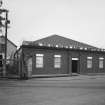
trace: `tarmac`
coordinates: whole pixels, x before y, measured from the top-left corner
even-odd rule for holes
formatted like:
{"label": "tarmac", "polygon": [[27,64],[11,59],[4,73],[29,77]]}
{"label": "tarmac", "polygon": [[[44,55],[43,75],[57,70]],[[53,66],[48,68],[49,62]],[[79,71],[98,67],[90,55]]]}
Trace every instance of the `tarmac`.
{"label": "tarmac", "polygon": [[93,75],[77,75],[62,77],[53,77],[47,78],[49,77],[39,78],[34,78],[26,80],[10,79],[6,78],[6,80],[0,80],[0,105],[105,105],[105,75],[95,75],[91,74]]}

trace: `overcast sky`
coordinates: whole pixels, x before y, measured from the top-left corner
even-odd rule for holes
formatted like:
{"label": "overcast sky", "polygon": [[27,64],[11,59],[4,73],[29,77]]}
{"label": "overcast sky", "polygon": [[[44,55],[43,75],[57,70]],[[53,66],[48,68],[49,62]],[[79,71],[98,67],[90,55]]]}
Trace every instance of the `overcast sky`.
{"label": "overcast sky", "polygon": [[8,29],[8,38],[15,43],[16,43],[17,47],[18,45],[19,47],[23,40],[35,40],[54,34],[56,34],[69,38],[79,41],[87,43],[98,47],[105,48],[105,0],[3,0],[4,4],[2,5],[8,9],[9,9],[9,18],[11,21],[11,25],[10,23],[11,28]]}

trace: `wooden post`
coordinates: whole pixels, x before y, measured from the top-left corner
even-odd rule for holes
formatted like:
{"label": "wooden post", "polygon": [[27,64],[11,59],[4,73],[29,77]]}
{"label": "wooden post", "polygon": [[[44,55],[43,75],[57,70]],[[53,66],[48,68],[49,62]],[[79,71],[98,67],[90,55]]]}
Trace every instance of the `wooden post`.
{"label": "wooden post", "polygon": [[7,24],[8,18],[8,12],[9,11],[5,10],[6,15],[5,26],[5,53],[4,64],[3,77],[6,77],[6,68],[7,56],[7,28],[8,22]]}

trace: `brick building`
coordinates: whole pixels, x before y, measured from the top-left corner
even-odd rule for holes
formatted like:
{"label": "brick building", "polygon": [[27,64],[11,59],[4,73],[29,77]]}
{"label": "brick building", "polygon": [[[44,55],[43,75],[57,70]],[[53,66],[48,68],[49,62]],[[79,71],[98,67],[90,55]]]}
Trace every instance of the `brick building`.
{"label": "brick building", "polygon": [[73,73],[81,74],[94,73],[105,73],[105,50],[89,45],[76,41],[60,36],[56,35],[53,35],[39,40],[33,41],[24,41],[22,45],[16,53],[15,56],[16,57],[20,60],[20,65],[19,74],[22,76],[33,77],[31,76],[38,75],[50,75],[54,74],[58,75],[63,74],[67,74],[71,75]]}

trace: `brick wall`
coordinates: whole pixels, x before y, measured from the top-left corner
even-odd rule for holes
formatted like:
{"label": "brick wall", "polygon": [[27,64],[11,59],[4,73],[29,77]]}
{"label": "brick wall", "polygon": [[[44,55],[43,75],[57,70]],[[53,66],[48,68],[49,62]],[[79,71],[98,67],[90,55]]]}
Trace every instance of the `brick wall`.
{"label": "brick wall", "polygon": [[[90,52],[81,52],[80,55],[80,71],[82,74],[87,73],[103,73],[104,72],[105,74],[105,54],[104,53]],[[104,68],[103,69],[99,69],[99,57],[104,57]],[[87,68],[87,57],[93,57],[92,62],[92,68]]]}
{"label": "brick wall", "polygon": [[[48,49],[50,50],[46,49],[42,49],[28,48],[24,48],[23,50],[25,59],[26,62],[28,58],[32,57],[32,63],[33,61],[32,68],[32,74],[70,74],[72,70],[72,59],[70,58],[79,58],[78,63],[78,73],[82,74],[91,73],[102,73],[104,72],[105,74],[105,54],[100,52],[101,53],[96,52],[92,52],[78,51],[72,51],[64,50],[60,50],[52,49],[54,50]],[[42,68],[36,68],[36,59],[35,55],[38,54],[44,54],[44,67]],[[57,54],[58,54],[62,56],[61,59],[62,57],[62,65],[60,69],[58,69],[54,68],[54,55]],[[87,57],[93,57],[92,62],[93,60],[92,64],[92,68],[90,69],[87,68]],[[103,69],[99,69],[99,57],[104,57],[104,67]]]}
{"label": "brick wall", "polygon": [[[32,56],[33,62],[33,68],[32,66],[33,69],[32,74],[67,74],[68,72],[68,52],[67,51],[63,51],[59,50],[61,51],[57,50],[45,50],[41,49],[43,50],[39,49],[41,50],[37,49],[26,49],[28,48],[24,49],[24,55],[27,57],[24,59],[28,59],[31,55]],[[35,55],[38,54],[44,54],[44,67],[42,68],[36,68],[36,59]],[[54,55],[56,55],[57,54],[62,56],[61,59],[61,68],[54,68]]]}

